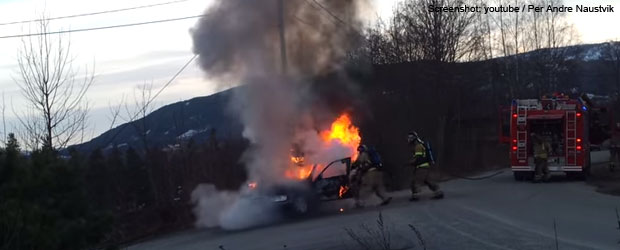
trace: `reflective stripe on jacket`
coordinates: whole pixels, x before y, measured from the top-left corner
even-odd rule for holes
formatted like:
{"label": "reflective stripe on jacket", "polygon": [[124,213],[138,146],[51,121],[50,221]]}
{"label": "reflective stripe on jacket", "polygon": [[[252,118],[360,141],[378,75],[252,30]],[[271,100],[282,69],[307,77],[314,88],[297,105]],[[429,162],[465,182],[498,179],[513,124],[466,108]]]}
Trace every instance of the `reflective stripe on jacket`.
{"label": "reflective stripe on jacket", "polygon": [[420,143],[416,143],[414,151],[414,157],[416,164],[415,168],[426,168],[430,167],[430,165],[427,159],[426,152],[426,148]]}
{"label": "reflective stripe on jacket", "polygon": [[549,143],[547,142],[544,142],[540,143],[534,143],[533,147],[534,151],[534,157],[539,158],[544,158],[542,159],[548,158],[548,152],[549,152],[551,148]]}

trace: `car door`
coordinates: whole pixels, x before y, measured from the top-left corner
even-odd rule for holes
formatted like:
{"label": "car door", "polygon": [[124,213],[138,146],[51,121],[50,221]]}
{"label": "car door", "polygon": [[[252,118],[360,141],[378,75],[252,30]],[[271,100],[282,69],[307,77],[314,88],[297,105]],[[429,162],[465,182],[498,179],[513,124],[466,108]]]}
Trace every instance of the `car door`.
{"label": "car door", "polygon": [[315,191],[322,199],[326,200],[330,200],[342,198],[346,198],[346,196],[340,197],[341,186],[347,189],[349,186],[349,175],[351,171],[351,158],[349,157],[334,161],[330,163],[324,168],[320,169],[319,173],[316,177],[313,182],[313,187]]}

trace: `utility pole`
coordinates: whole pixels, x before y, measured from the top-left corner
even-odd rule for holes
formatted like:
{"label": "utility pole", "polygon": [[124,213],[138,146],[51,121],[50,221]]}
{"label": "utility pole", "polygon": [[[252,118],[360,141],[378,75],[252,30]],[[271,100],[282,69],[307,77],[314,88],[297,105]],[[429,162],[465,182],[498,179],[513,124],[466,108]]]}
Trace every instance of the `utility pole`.
{"label": "utility pole", "polygon": [[287,75],[287,64],[286,47],[285,34],[284,13],[284,0],[275,0],[278,1],[278,18],[280,33],[281,55],[282,71],[283,75]]}

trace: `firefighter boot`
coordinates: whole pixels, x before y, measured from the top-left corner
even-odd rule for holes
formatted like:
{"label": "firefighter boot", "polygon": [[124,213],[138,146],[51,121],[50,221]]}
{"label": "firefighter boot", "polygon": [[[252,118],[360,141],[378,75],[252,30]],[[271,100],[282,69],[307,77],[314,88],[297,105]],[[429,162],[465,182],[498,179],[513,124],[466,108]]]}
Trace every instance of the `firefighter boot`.
{"label": "firefighter boot", "polygon": [[380,206],[384,206],[389,204],[391,202],[392,198],[393,197],[389,197],[385,199],[384,199],[380,205]]}
{"label": "firefighter boot", "polygon": [[419,197],[418,193],[413,193],[410,198],[409,201],[419,201]]}

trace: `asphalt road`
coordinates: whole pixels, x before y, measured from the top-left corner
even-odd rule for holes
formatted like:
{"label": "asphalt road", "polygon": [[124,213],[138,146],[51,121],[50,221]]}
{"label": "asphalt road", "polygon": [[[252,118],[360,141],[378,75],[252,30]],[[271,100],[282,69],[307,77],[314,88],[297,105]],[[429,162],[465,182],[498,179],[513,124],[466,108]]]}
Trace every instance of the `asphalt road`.
{"label": "asphalt road", "polygon": [[[356,235],[368,239],[381,238],[379,233],[367,233],[367,231],[378,231],[377,220],[381,212],[392,249],[422,249],[410,225],[418,229],[427,249],[556,249],[556,232],[558,248],[563,250],[574,249],[620,249],[620,232],[614,209],[620,208],[620,197],[596,193],[593,188],[580,181],[569,181],[559,175],[550,183],[535,184],[527,182],[515,182],[510,171],[506,170],[503,174],[479,181],[457,180],[441,183],[447,197],[442,200],[423,199],[417,202],[407,202],[408,193],[404,191],[392,194],[396,199],[387,207],[373,207],[362,209],[347,209],[340,213],[338,208],[351,206],[348,201],[331,202],[323,206],[321,215],[301,220],[282,222],[270,226],[231,232],[218,229],[206,229],[190,231],[135,245],[128,249],[166,250],[171,249],[201,250],[210,249],[243,250],[262,249],[364,249],[349,236],[344,229],[352,229]],[[602,152],[592,158],[598,161],[605,158]]]}

